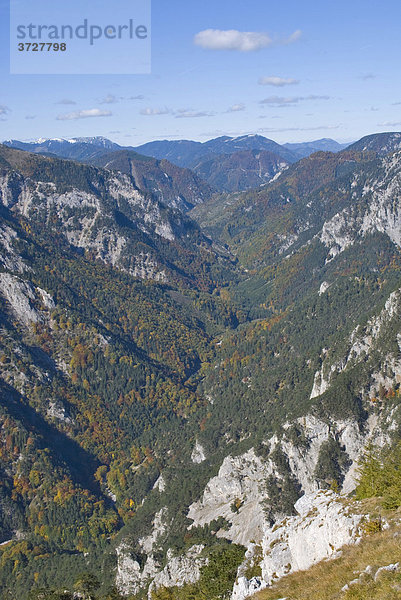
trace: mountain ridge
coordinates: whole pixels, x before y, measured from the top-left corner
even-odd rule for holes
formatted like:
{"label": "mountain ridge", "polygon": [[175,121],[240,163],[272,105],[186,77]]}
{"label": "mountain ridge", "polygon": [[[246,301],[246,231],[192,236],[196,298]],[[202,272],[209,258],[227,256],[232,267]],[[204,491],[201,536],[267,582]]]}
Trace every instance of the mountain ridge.
{"label": "mountain ridge", "polygon": [[[130,170],[126,161],[120,160],[124,153],[131,156],[131,165],[136,158],[136,170],[143,171],[144,165],[142,156],[150,156],[158,161],[166,160],[182,168],[190,169],[204,181],[192,180],[191,186],[180,183],[190,178],[188,172],[180,172],[176,169],[171,183],[174,189],[167,189],[163,170],[157,171],[158,163],[154,163],[152,176],[146,187],[147,177],[142,173],[139,177],[144,191],[151,191],[168,204],[178,206],[185,210],[210,197],[214,191],[225,192],[241,191],[266,184],[286,166],[316,151],[330,149],[338,151],[343,147],[332,140],[325,139],[314,142],[294,144],[294,152],[290,148],[291,144],[281,145],[260,135],[245,135],[236,137],[222,136],[202,143],[188,140],[150,142],[137,147],[123,147],[102,137],[86,138],[73,138],[69,140],[42,138],[33,143],[24,143],[13,139],[4,143],[8,146],[37,153],[54,155],[100,166],[104,166],[106,160],[111,164],[119,164],[127,174]],[[117,153],[113,160],[104,156],[111,152]],[[203,181],[208,183],[211,189],[207,189]],[[172,167],[167,164],[168,170],[173,171]],[[139,153],[135,158],[134,152]]]}
{"label": "mountain ridge", "polygon": [[[16,141],[5,145],[12,148],[49,156],[73,160],[102,167],[108,162],[111,169],[117,162],[126,174],[131,175],[134,163],[138,186],[142,191],[153,193],[157,199],[168,205],[179,208],[185,211],[212,195],[213,191],[206,183],[200,180],[197,176],[166,161],[161,166],[161,162],[137,153],[131,148],[125,149],[105,138],[76,138],[73,140],[41,140],[37,143],[23,143]],[[147,158],[148,164],[144,164]],[[90,139],[95,141],[86,141]]]}

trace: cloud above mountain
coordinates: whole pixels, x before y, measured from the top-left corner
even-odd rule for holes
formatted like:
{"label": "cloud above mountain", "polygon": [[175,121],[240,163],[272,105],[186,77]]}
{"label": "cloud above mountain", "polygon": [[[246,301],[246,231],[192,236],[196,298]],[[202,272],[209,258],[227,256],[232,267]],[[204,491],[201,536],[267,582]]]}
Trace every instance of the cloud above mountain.
{"label": "cloud above mountain", "polygon": [[316,125],[318,126],[306,127],[294,127],[272,128],[259,128],[258,131],[260,133],[270,133],[291,132],[306,132],[310,131],[329,130],[334,130],[339,128],[339,125]]}
{"label": "cloud above mountain", "polygon": [[101,117],[107,117],[112,116],[112,112],[95,108],[91,109],[76,111],[70,113],[62,114],[57,116],[57,120],[75,120],[88,118]]}
{"label": "cloud above mountain", "polygon": [[397,126],[397,127],[401,125],[401,121],[386,121],[384,122],[378,123],[378,126],[383,127],[393,127]]}

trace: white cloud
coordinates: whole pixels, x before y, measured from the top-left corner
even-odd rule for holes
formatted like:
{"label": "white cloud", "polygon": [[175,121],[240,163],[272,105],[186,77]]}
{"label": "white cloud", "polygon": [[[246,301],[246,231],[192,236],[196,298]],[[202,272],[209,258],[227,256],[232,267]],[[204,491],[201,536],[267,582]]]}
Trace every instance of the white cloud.
{"label": "white cloud", "polygon": [[99,109],[86,109],[88,110],[75,111],[75,112],[59,115],[57,116],[57,120],[75,120],[94,117],[107,117],[112,116],[112,112]]}
{"label": "white cloud", "polygon": [[104,98],[102,99],[101,104],[110,104],[117,103],[118,101],[117,97],[111,94],[109,94]]}
{"label": "white cloud", "polygon": [[127,99],[131,100],[142,100],[146,97],[143,95],[138,95],[136,96],[132,96]]}
{"label": "white cloud", "polygon": [[263,132],[274,133],[284,132],[305,131],[331,130],[337,129],[341,126],[337,125],[318,125],[320,126],[308,127],[298,127],[276,128],[259,128],[258,132],[263,133]]}
{"label": "white cloud", "polygon": [[327,95],[311,95],[304,97],[300,97],[300,100],[327,100],[331,99],[331,97]]}
{"label": "white cloud", "polygon": [[383,127],[388,127],[399,126],[401,125],[401,121],[385,121],[387,122],[378,123],[378,126]]}
{"label": "white cloud", "polygon": [[296,42],[301,36],[301,31],[297,30],[287,38],[273,40],[267,32],[247,32],[236,30],[207,29],[197,33],[194,37],[194,44],[206,49],[213,50],[234,50],[242,52],[247,52],[256,51],[274,45],[286,45]]}
{"label": "white cloud", "polygon": [[229,113],[244,111],[246,107],[245,106],[243,103],[239,103],[241,104],[236,104],[230,107],[226,112]]}
{"label": "white cloud", "polygon": [[260,102],[260,104],[271,105],[275,107],[291,106],[303,101],[324,100],[329,100],[330,98],[329,96],[321,95],[311,95],[307,96],[285,97],[275,96],[271,96],[266,98]]}
{"label": "white cloud", "polygon": [[76,102],[71,99],[66,99],[66,98],[61,100],[57,102],[56,103],[56,104],[69,105],[76,105]]}
{"label": "white cloud", "polygon": [[146,108],[141,110],[140,113],[141,115],[150,116],[156,116],[161,115],[172,114],[173,112],[172,110],[166,107],[164,108],[154,108],[148,107]]}
{"label": "white cloud", "polygon": [[258,82],[261,85],[269,85],[277,87],[282,87],[287,85],[291,85],[300,84],[299,80],[294,79],[290,78],[284,78],[275,76],[271,76],[269,77],[261,77]]}
{"label": "white cloud", "polygon": [[214,113],[210,112],[201,111],[197,111],[179,110],[175,117],[176,118],[193,118],[206,117],[210,117],[214,116]]}
{"label": "white cloud", "polygon": [[204,111],[197,111],[187,108],[183,108],[175,110],[166,107],[162,108],[154,108],[148,107],[141,110],[139,114],[146,116],[172,115],[176,118],[190,118],[207,117],[214,116],[215,113]]}
{"label": "white cloud", "polygon": [[292,105],[298,103],[300,99],[299,97],[288,97],[274,96],[270,96],[259,102],[262,104],[278,106]]}
{"label": "white cloud", "polygon": [[[293,127],[271,128],[260,128],[256,131],[261,134],[266,133],[295,132],[305,132],[323,130],[336,130],[340,128],[343,124],[331,125],[326,125],[322,124],[317,126],[305,127]],[[214,130],[216,131],[211,131],[200,133],[199,136],[209,138],[225,135],[236,137],[244,135],[255,134],[255,130],[237,130],[233,131],[225,130]]]}
{"label": "white cloud", "polygon": [[26,114],[25,119],[30,120],[32,120],[36,118],[36,115],[27,115]]}
{"label": "white cloud", "polygon": [[267,33],[259,32],[243,32],[236,30],[229,30],[207,29],[196,34],[194,38],[194,44],[203,48],[213,50],[235,50],[245,52],[255,51],[268,46],[272,45],[273,41]]}
{"label": "white cloud", "polygon": [[12,111],[5,105],[0,105],[0,115],[5,115]]}

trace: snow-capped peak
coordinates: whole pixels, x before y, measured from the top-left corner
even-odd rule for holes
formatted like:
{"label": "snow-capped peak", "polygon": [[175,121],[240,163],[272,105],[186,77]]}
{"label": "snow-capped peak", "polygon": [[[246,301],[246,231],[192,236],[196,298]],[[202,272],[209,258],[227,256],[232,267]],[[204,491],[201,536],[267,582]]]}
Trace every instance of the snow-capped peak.
{"label": "snow-capped peak", "polygon": [[41,144],[53,141],[62,142],[67,141],[61,138],[40,138],[36,140],[32,143]]}

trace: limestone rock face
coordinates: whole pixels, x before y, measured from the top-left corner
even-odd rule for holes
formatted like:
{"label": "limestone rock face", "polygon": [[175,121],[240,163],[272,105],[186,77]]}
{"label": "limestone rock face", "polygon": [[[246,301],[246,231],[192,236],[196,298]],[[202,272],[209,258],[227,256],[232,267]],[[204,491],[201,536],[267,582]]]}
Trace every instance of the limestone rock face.
{"label": "limestone rock face", "polygon": [[191,459],[194,464],[199,464],[206,460],[206,457],[204,449],[197,439],[196,443],[191,455]]}
{"label": "limestone rock face", "polygon": [[[260,542],[267,526],[264,505],[268,500],[267,480],[270,475],[280,478],[280,472],[271,457],[266,460],[256,455],[252,449],[243,454],[235,457],[225,457],[217,476],[208,481],[201,498],[189,507],[188,518],[193,519],[193,526],[202,526],[222,516],[232,524],[228,530],[221,530],[218,535],[248,547],[251,541]],[[302,492],[310,494],[318,491],[318,485],[314,476],[314,472],[322,444],[335,436],[349,458],[349,466],[344,478],[342,491],[349,494],[355,486],[356,465],[367,442],[372,441],[381,446],[386,442],[380,424],[373,418],[369,419],[364,432],[360,431],[357,422],[350,420],[333,422],[330,426],[311,414],[296,421],[298,427],[302,430],[305,440],[305,444],[298,446],[285,436],[280,439],[273,435],[268,441],[271,451],[278,447],[287,459],[291,474],[299,484]],[[286,424],[284,429],[289,429],[291,424]]]}
{"label": "limestone rock face", "polygon": [[261,563],[262,573],[262,579],[269,584],[278,578],[290,572],[307,569],[312,565],[326,558],[330,558],[344,545],[355,542],[358,538],[358,526],[363,516],[349,513],[344,505],[335,494],[329,491],[320,491],[314,494],[302,496],[294,506],[299,515],[283,519],[272,528],[266,529],[262,544],[264,558]]}
{"label": "limestone rock face", "polygon": [[164,492],[166,488],[166,483],[162,473],[160,474],[153,487],[153,489],[157,489],[160,492]]}
{"label": "limestone rock face", "polygon": [[207,564],[207,559],[201,555],[204,545],[194,545],[183,555],[174,558],[170,550],[167,556],[168,560],[167,565],[154,578],[149,590],[149,596],[150,598],[152,589],[162,587],[171,587],[194,583],[199,580],[201,567]]}
{"label": "limestone rock face", "polygon": [[17,319],[26,325],[39,322],[42,320],[40,313],[34,306],[35,296],[34,288],[31,284],[24,281],[18,277],[7,273],[0,273],[0,293],[8,302],[13,312]]}
{"label": "limestone rock face", "polygon": [[319,289],[319,293],[318,291],[319,296],[320,296],[326,292],[329,289],[330,285],[327,281],[323,281]]}
{"label": "limestone rock face", "polygon": [[[263,531],[264,517],[262,502],[264,495],[261,489],[272,470],[271,464],[264,462],[252,449],[246,453],[237,457],[229,456],[225,458],[217,476],[211,479],[205,488],[202,498],[190,506],[188,517],[194,520],[193,526],[202,526],[220,517],[225,518],[233,524],[228,531],[221,532],[221,535],[241,544],[247,545],[251,539],[261,539]],[[237,513],[233,512],[232,505],[238,499],[242,505]]]}
{"label": "limestone rock face", "polygon": [[167,531],[168,525],[168,511],[167,507],[162,507],[155,515],[153,522],[153,528],[151,532],[147,537],[141,538],[138,542],[144,552],[148,555],[150,554],[160,538]]}
{"label": "limestone rock face", "polygon": [[[326,262],[330,262],[333,258],[368,234],[379,232],[388,236],[397,246],[401,246],[401,213],[398,201],[394,201],[399,197],[401,186],[400,159],[401,155],[399,151],[382,159],[381,169],[380,173],[366,178],[361,193],[366,202],[364,206],[358,205],[357,201],[360,192],[354,191],[351,198],[356,202],[346,207],[324,222],[319,236],[320,240],[329,250]],[[357,174],[351,187],[357,187],[359,182]]]}
{"label": "limestone rock face", "polygon": [[195,583],[200,577],[200,571],[201,567],[207,564],[207,558],[202,555],[204,545],[195,545],[188,549],[184,555],[175,557],[170,549],[167,554],[167,565],[162,569],[151,554],[149,555],[142,569],[135,557],[131,555],[129,546],[123,542],[117,549],[117,565],[116,586],[120,593],[125,596],[138,593],[140,589],[148,585],[148,595],[150,599],[153,590],[163,586],[168,587],[181,586],[186,584]]}
{"label": "limestone rock face", "polygon": [[[104,190],[95,177],[91,192],[73,187],[67,190],[63,189],[51,182],[35,181],[14,172],[0,177],[0,203],[14,212],[33,220],[51,225],[49,214],[58,219],[58,227],[60,232],[72,246],[91,252],[94,257],[108,264],[127,272],[136,277],[161,281],[167,281],[166,271],[158,262],[157,257],[150,252],[142,251],[133,252],[130,242],[130,238],[116,222],[120,217],[114,217],[125,207],[129,218],[125,215],[126,223],[132,229],[146,235],[157,236],[171,242],[176,238],[174,228],[180,228],[181,223],[171,223],[169,216],[161,205],[150,196],[146,196],[135,187],[130,177],[121,173],[108,173],[104,178]],[[0,255],[2,246],[7,250],[8,257],[0,260],[8,269],[21,272],[24,268],[23,262],[17,257],[13,257],[12,242],[16,234],[11,228],[6,226],[0,230]]]}
{"label": "limestone rock face", "polygon": [[144,586],[148,585],[160,570],[160,565],[157,563],[152,555],[148,556],[143,568],[134,555],[132,556],[129,546],[124,542],[116,548],[117,556],[117,570],[115,583],[119,592],[124,596],[138,593]]}
{"label": "limestone rock face", "polygon": [[248,581],[243,575],[238,577],[232,593],[232,600],[243,600],[259,590],[270,585],[282,577],[296,571],[308,569],[312,565],[325,559],[334,558],[342,546],[357,542],[360,536],[359,525],[363,516],[351,513],[342,499],[331,491],[318,491],[319,492],[302,496],[295,505],[298,515],[291,517],[286,517],[273,526],[265,529],[262,545],[263,558],[260,563],[261,576],[254,577]]}
{"label": "limestone rock face", "polygon": [[142,580],[141,568],[139,562],[131,555],[129,547],[122,543],[116,550],[117,554],[117,563],[116,586],[120,593],[124,595],[135,594],[139,591]]}
{"label": "limestone rock face", "polygon": [[19,254],[14,249],[13,243],[18,237],[17,232],[9,226],[5,224],[0,224],[0,265],[6,269],[13,272],[20,273],[30,270],[30,269],[24,262]]}
{"label": "limestone rock face", "polygon": [[240,576],[235,583],[231,597],[231,600],[243,600],[253,595],[257,592],[267,587],[266,583],[262,581],[260,577],[254,577],[249,580],[244,576]]}
{"label": "limestone rock face", "polygon": [[[358,326],[353,330],[349,338],[342,343],[341,349],[338,350],[336,360],[331,359],[330,352],[324,359],[321,369],[316,371],[310,397],[312,399],[321,395],[328,390],[334,378],[343,371],[365,360],[376,346],[380,347],[382,338],[389,329],[398,329],[401,315],[401,287],[390,294],[382,310],[368,321],[364,327]],[[372,391],[377,391],[380,385],[390,384],[393,379],[401,379],[401,363],[397,357],[389,355],[382,358],[384,368],[380,370],[389,372],[388,381],[384,380],[383,375],[373,376]],[[326,355],[326,351],[322,351],[322,355]]]}
{"label": "limestone rock face", "polygon": [[49,319],[50,311],[55,308],[55,303],[51,295],[44,290],[38,287],[34,287],[29,281],[24,281],[21,277],[7,273],[0,273],[0,294],[7,302],[14,316],[19,321],[27,327],[33,323],[42,323]]}
{"label": "limestone rock face", "polygon": [[54,401],[50,401],[49,406],[47,412],[48,417],[67,423],[71,423],[72,421],[71,417],[68,414],[65,408],[60,401],[58,402]]}

